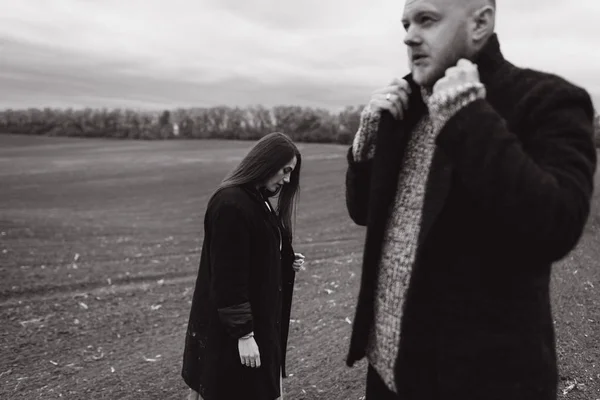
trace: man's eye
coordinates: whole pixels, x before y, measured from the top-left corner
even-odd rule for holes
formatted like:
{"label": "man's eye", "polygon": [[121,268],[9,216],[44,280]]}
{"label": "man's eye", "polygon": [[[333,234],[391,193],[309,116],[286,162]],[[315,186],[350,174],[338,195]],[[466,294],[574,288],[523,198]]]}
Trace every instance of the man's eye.
{"label": "man's eye", "polygon": [[283,169],[283,173],[286,174],[290,173],[292,172],[292,168],[291,167],[287,167]]}

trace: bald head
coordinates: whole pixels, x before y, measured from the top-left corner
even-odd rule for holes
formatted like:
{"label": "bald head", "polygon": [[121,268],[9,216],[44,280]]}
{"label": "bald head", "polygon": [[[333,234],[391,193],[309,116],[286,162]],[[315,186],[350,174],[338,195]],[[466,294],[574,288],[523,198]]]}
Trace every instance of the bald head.
{"label": "bald head", "polygon": [[485,44],[494,31],[495,19],[495,0],[406,0],[402,21],[406,31],[405,42],[408,48],[411,69],[415,82],[423,86],[432,85],[442,76],[447,68],[453,65],[461,58],[471,59]]}
{"label": "bald head", "polygon": [[[488,5],[494,7],[495,7],[495,0],[460,0],[458,1],[464,3],[468,3],[475,4],[481,6]],[[452,1],[455,3],[457,3],[457,1]]]}
{"label": "bald head", "polygon": [[[443,0],[441,1],[447,2],[455,6],[463,4],[477,4],[481,6],[487,5],[491,6],[495,8],[496,6],[496,1],[494,0]],[[419,0],[406,0],[405,5],[405,6],[409,6],[413,3],[418,3],[421,1]],[[433,3],[437,1],[433,0]]]}
{"label": "bald head", "polygon": [[451,3],[455,7],[460,8],[469,13],[471,13],[483,8],[487,7],[495,10],[495,0],[442,0],[442,1]]}

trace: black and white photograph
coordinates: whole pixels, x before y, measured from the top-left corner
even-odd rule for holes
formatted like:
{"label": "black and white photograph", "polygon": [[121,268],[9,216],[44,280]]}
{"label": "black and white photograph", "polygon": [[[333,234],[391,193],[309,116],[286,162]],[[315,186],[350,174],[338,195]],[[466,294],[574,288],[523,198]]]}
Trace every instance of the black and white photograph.
{"label": "black and white photograph", "polygon": [[322,0],[0,0],[0,400],[600,400],[600,23],[600,2],[591,0]]}

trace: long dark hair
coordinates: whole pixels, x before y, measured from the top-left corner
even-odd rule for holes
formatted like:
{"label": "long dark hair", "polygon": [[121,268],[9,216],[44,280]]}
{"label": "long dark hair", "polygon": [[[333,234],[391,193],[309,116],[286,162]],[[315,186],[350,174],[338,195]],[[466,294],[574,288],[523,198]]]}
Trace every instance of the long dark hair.
{"label": "long dark hair", "polygon": [[276,209],[282,224],[288,235],[292,236],[292,215],[295,216],[297,195],[300,189],[299,183],[301,166],[301,155],[297,147],[287,135],[279,132],[274,132],[267,135],[257,141],[242,160],[224,179],[218,187],[217,192],[225,188],[237,186],[256,186],[261,185],[276,174],[295,157],[297,161],[295,169],[290,173],[290,182],[284,185],[278,193],[278,203]]}

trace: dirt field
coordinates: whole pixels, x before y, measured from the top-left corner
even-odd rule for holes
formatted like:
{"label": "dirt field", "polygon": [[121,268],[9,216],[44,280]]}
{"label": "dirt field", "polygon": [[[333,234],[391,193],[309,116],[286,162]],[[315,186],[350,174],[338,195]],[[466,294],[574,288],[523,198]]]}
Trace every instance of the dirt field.
{"label": "dirt field", "polygon": [[[145,142],[10,136],[0,134],[0,318],[3,327],[0,331],[0,399],[184,399],[186,389],[180,377],[181,353],[201,245],[204,208],[209,194],[251,144],[246,142],[192,141]],[[297,225],[296,250],[306,254],[307,270],[298,274],[291,324],[288,373],[294,374],[283,383],[287,399],[359,400],[364,394],[365,361],[350,369],[344,363],[360,275],[360,262],[364,231],[352,223],[346,214],[343,192],[345,146],[300,145],[305,160]],[[561,373],[561,399],[600,400],[600,198],[596,195],[593,215],[580,246],[555,269],[553,289]]]}

